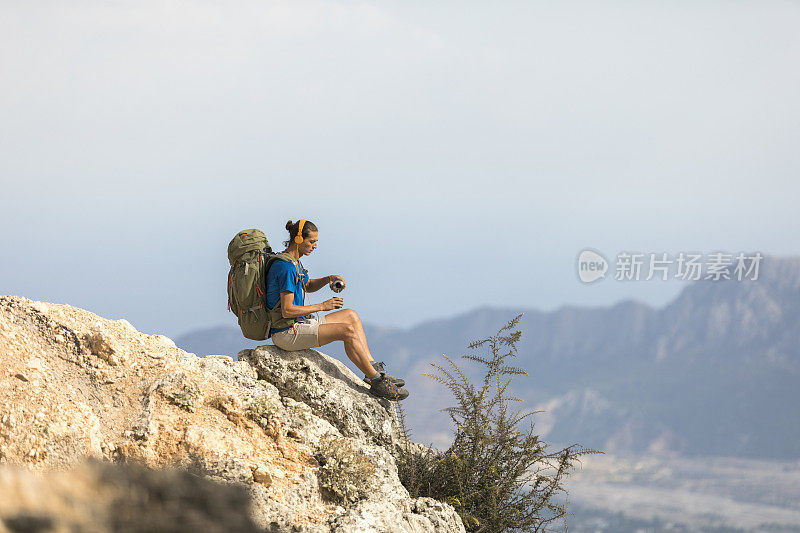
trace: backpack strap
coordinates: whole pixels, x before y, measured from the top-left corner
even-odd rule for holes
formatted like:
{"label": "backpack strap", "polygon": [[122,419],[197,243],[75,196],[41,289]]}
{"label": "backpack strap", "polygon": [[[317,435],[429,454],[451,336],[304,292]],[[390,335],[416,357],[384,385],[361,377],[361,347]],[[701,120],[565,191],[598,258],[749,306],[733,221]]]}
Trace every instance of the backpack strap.
{"label": "backpack strap", "polygon": [[[302,283],[303,293],[303,305],[305,305],[305,301],[307,296],[306,284],[302,282],[303,277],[303,273],[308,273],[302,266],[298,258],[296,261],[293,255],[285,251],[282,255],[288,256],[283,260],[291,261],[295,265],[297,272],[296,283]],[[304,317],[298,317],[299,319]]]}
{"label": "backpack strap", "polygon": [[[290,327],[302,317],[288,318],[283,318],[280,309],[280,298],[278,301],[273,308],[266,308],[271,320],[271,328],[277,329],[281,329],[286,327]],[[265,275],[274,260],[281,260],[293,263],[297,271],[296,278],[296,283],[300,283],[302,279],[300,262],[293,257],[292,253],[284,252],[271,256],[267,265],[267,269]],[[304,293],[305,296],[305,285],[303,285]]]}
{"label": "backpack strap", "polygon": [[275,256],[276,259],[280,259],[289,262],[293,263],[297,271],[296,279],[296,283],[300,283],[302,279],[301,268],[299,260],[296,260],[292,254],[288,252],[283,252]]}

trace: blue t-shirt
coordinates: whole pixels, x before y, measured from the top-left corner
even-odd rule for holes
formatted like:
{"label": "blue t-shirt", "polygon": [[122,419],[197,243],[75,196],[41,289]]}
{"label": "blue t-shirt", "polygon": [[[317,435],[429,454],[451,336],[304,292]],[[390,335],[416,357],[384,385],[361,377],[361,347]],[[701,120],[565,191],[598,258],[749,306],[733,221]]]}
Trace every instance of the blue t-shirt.
{"label": "blue t-shirt", "polygon": [[[302,274],[301,283],[297,283],[297,268],[293,263],[279,259],[272,262],[266,277],[266,285],[267,289],[266,300],[268,307],[272,309],[280,303],[280,294],[285,291],[289,291],[294,293],[293,304],[302,306],[304,303],[304,292],[303,285],[309,281],[309,276],[307,271],[302,267],[302,263],[299,262]],[[270,328],[270,334],[288,329],[288,327],[278,329]]]}

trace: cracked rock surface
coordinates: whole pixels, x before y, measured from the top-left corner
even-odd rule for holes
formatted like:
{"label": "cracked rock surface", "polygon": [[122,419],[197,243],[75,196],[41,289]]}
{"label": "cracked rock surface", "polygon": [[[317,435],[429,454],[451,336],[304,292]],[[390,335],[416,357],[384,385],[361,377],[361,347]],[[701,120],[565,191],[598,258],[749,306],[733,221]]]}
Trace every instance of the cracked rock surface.
{"label": "cracked rock surface", "polygon": [[[463,523],[450,505],[427,498],[412,499],[398,478],[394,455],[402,440],[392,403],[370,396],[365,383],[341,362],[315,350],[286,352],[271,345],[241,352],[239,362],[225,356],[198,357],[178,349],[168,337],[140,333],[125,320],[110,320],[68,305],[37,302],[14,296],[0,296],[0,480],[23,480],[31,471],[57,475],[62,489],[47,498],[68,498],[69,476],[75,476],[74,488],[98,473],[85,464],[87,459],[99,460],[108,469],[111,463],[132,463],[160,469],[171,468],[205,482],[226,485],[249,499],[247,520],[265,531],[463,532]],[[16,512],[11,505],[0,506],[0,524]],[[53,523],[52,530],[69,529],[69,524]]]}

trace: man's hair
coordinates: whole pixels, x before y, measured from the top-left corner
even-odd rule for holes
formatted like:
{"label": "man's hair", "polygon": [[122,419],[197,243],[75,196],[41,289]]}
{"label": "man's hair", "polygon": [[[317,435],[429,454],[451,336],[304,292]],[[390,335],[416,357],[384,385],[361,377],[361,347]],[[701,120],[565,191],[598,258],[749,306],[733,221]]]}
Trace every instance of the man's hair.
{"label": "man's hair", "polygon": [[[293,222],[290,220],[285,224],[285,229],[289,231],[289,239],[283,243],[287,248],[290,243],[294,241],[295,236],[297,235],[300,221]],[[319,231],[318,230],[314,223],[308,220],[306,220],[303,226],[302,236],[304,239],[308,237],[310,233]]]}

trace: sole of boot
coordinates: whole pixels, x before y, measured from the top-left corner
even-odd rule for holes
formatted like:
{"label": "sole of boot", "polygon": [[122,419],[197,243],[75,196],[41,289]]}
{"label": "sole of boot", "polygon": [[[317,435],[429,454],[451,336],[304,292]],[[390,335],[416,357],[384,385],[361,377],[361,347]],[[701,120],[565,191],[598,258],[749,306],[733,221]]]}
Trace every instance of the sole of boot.
{"label": "sole of boot", "polygon": [[370,388],[370,394],[374,397],[391,401],[402,401],[408,397],[408,391],[404,391],[405,394],[401,393],[400,392],[396,395],[390,393],[385,395],[386,394],[377,394]]}

